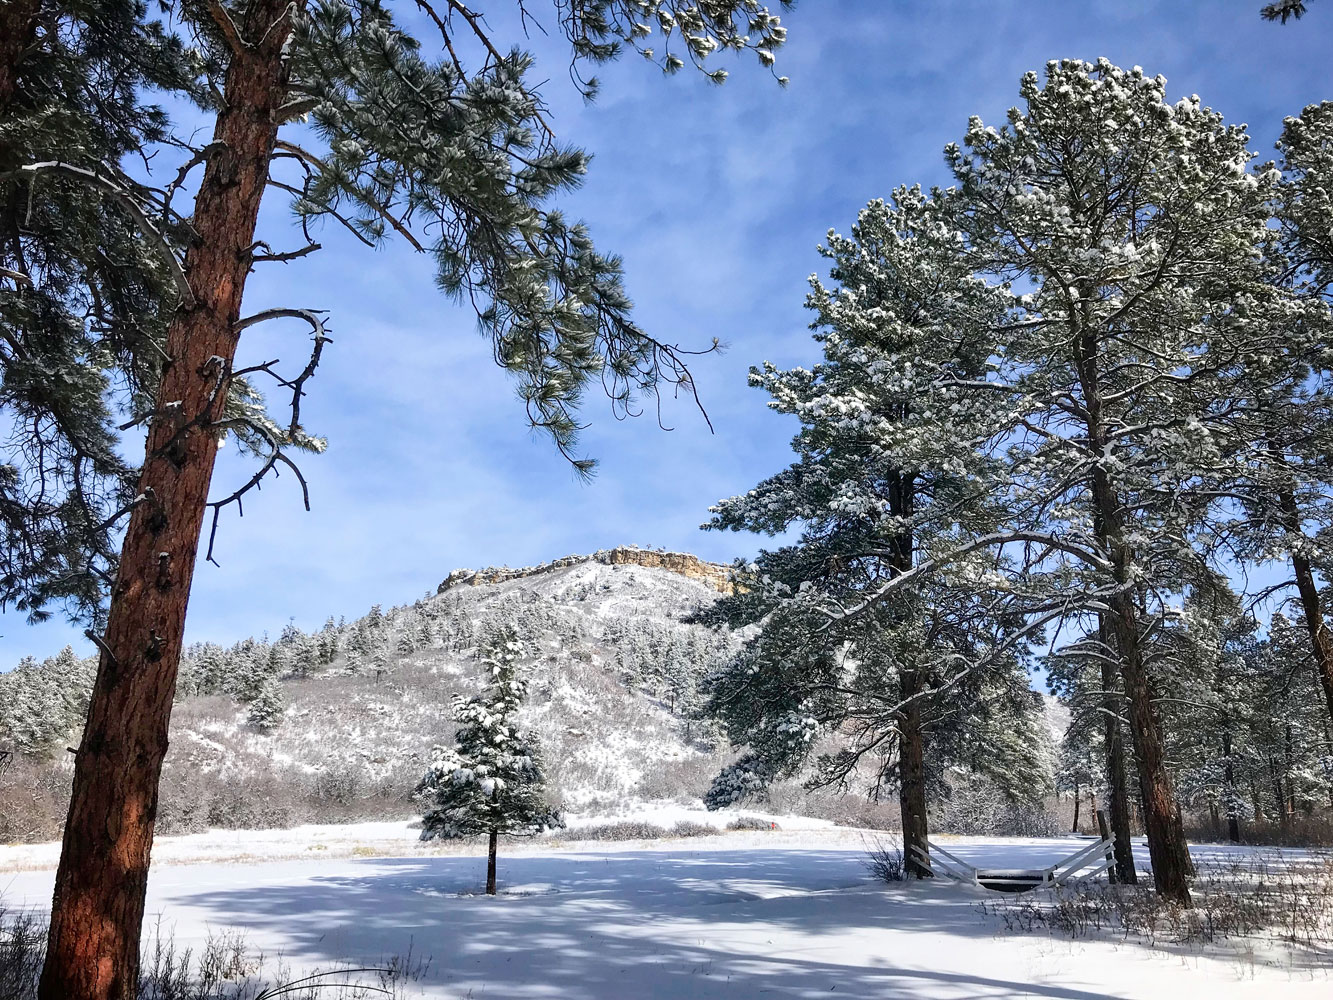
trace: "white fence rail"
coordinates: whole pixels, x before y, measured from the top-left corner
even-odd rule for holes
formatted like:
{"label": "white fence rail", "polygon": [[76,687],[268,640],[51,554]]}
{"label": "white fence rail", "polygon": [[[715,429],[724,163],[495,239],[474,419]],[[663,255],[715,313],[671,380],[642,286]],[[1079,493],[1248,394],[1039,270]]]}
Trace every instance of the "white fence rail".
{"label": "white fence rail", "polygon": [[1003,891],[1021,891],[1032,888],[1063,885],[1070,881],[1094,877],[1109,867],[1114,861],[1113,854],[1114,835],[1112,834],[1044,868],[1020,869],[979,868],[955,856],[933,842],[926,840],[928,851],[915,844],[911,847],[916,860],[930,866],[935,873],[954,880]]}

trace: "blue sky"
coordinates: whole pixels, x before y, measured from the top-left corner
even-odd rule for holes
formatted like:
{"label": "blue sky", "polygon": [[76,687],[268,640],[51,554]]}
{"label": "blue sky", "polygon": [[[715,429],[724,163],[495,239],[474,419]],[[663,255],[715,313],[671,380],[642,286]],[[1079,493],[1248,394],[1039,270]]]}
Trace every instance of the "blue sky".
{"label": "blue sky", "polygon": [[[528,431],[509,380],[495,368],[472,316],[435,292],[430,264],[399,243],[374,252],[326,230],[324,253],[290,265],[262,265],[247,291],[247,312],[279,304],[329,309],[334,340],[305,403],[306,425],[330,440],[327,454],[305,460],[313,510],[306,514],[290,475],[248,499],[244,518],[224,514],[216,555],[222,568],[200,565],[191,598],[188,638],[228,641],[295,623],[312,629],[329,614],[359,616],[373,603],[400,604],[433,589],[452,568],[528,564],[623,543],[668,547],[723,561],[755,552],[760,538],[698,531],[712,501],[746,490],[787,463],[793,424],[766,411],[763,395],[744,383],[752,363],[810,364],[816,356],[802,305],[808,275],[824,267],[814,248],[830,227],[847,230],[861,205],[903,183],[946,181],[941,148],[961,137],[970,114],[998,123],[1016,99],[1019,77],[1057,57],[1102,57],[1167,76],[1172,97],[1196,93],[1232,121],[1249,122],[1254,149],[1267,157],[1285,116],[1332,95],[1333,4],[1314,3],[1303,21],[1283,28],[1258,19],[1259,0],[1013,0],[804,0],[785,18],[790,34],[777,69],[792,80],[785,91],[748,59],[727,64],[732,78],[720,89],[685,71],[669,80],[635,57],[599,71],[604,90],[596,104],[586,107],[566,79],[567,56],[553,39],[532,39],[559,136],[595,154],[587,182],[560,206],[588,222],[600,248],[621,253],[640,324],[661,339],[689,347],[724,340],[727,353],[699,360],[695,376],[717,433],[685,401],[664,403],[666,433],[650,417],[618,422],[603,399],[589,396],[583,447],[602,464],[595,482],[582,485],[545,439]],[[11,613],[0,617],[0,670],[27,654],[48,655],[67,642],[88,650],[78,631],[57,620],[33,628]],[[270,325],[248,333],[241,352],[249,359],[296,358],[304,331]],[[262,225],[270,242],[300,245],[280,197],[270,197]],[[215,479],[215,494],[243,480],[244,468],[225,452]]]}

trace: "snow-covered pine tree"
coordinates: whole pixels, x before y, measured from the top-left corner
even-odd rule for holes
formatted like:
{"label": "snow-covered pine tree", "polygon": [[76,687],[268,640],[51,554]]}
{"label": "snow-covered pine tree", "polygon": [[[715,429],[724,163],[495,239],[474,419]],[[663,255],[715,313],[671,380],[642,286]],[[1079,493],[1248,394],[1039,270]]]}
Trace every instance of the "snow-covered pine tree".
{"label": "snow-covered pine tree", "polygon": [[437,641],[436,626],[433,618],[424,614],[419,618],[413,638],[416,648],[424,650],[433,648]]}
{"label": "snow-covered pine tree", "polygon": [[265,679],[256,695],[247,708],[247,723],[261,733],[270,733],[280,726],[285,716],[287,702],[283,686],[276,676],[270,676]]}
{"label": "snow-covered pine tree", "polygon": [[1260,636],[1258,622],[1223,578],[1201,579],[1187,594],[1181,619],[1169,624],[1157,644],[1157,653],[1176,664],[1154,691],[1173,734],[1173,754],[1183,799],[1200,810],[1208,810],[1213,829],[1234,841],[1242,836],[1242,823],[1259,814],[1275,819],[1278,837],[1289,837],[1296,818],[1328,802],[1329,790],[1327,722],[1303,624],[1275,612]]}
{"label": "snow-covered pine tree", "polygon": [[381,641],[377,642],[369,660],[370,668],[376,683],[380,683],[389,672],[390,652],[389,641],[387,637]]}
{"label": "snow-covered pine tree", "polygon": [[536,736],[523,730],[515,719],[526,695],[527,683],[520,671],[521,645],[513,628],[503,627],[488,635],[479,656],[489,684],[484,694],[468,699],[456,698],[453,712],[457,726],[452,746],[435,746],[429,769],[415,791],[423,809],[421,839],[456,838],[486,834],[489,838],[486,893],[495,894],[498,839],[499,834],[530,836],[563,824],[562,815],[545,800],[545,773],[540,744]]}
{"label": "snow-covered pine tree", "polygon": [[[864,208],[849,238],[830,232],[823,254],[833,262],[831,289],[814,278],[808,302],[825,359],[812,369],[751,369],[750,382],[771,394],[770,408],[798,417],[797,463],[747,493],[718,503],[708,528],[780,533],[799,525],[800,542],[762,555],[744,573],[747,586],[710,612],[736,625],[760,623],[760,632],[713,681],[710,702],[734,741],[750,750],[716,780],[707,803],[721,806],[803,766],[823,735],[838,733],[843,746],[818,762],[815,782],[849,784],[863,763],[870,767],[874,792],[898,789],[908,866],[918,876],[931,873],[915,852],[927,850],[927,772],[962,760],[1015,779],[1006,783],[1038,796],[1049,785],[1048,764],[1024,751],[1040,746],[1021,660],[1025,639],[1040,635],[1045,619],[1017,620],[986,590],[1004,584],[986,565],[959,565],[952,576],[878,602],[868,599],[879,585],[909,573],[921,559],[995,527],[1006,488],[996,465],[975,447],[993,425],[993,403],[952,387],[981,377],[1007,302],[1005,294],[971,275],[947,212],[915,187]],[[1028,733],[1016,754],[995,753],[993,738],[1007,730]]]}
{"label": "snow-covered pine tree", "polygon": [[320,665],[325,666],[331,665],[337,657],[340,646],[340,630],[331,614],[316,637],[318,661]]}
{"label": "snow-covered pine tree", "polygon": [[217,694],[227,691],[227,677],[228,661],[226,651],[217,643],[199,643],[192,646],[188,653],[190,678],[192,682],[191,688],[182,693],[205,694]]}
{"label": "snow-covered pine tree", "polygon": [[1308,0],[1274,0],[1261,8],[1260,12],[1262,19],[1270,21],[1278,21],[1282,24],[1286,24],[1290,20],[1300,20],[1307,12],[1307,6]]}
{"label": "snow-covered pine tree", "polygon": [[1305,622],[1278,614],[1271,620],[1265,642],[1261,645],[1255,668],[1261,687],[1260,697],[1254,699],[1248,734],[1250,759],[1267,777],[1256,777],[1256,785],[1270,785],[1280,832],[1289,836],[1297,814],[1309,815],[1317,808],[1333,804],[1333,730],[1314,696],[1318,683],[1309,666],[1305,637],[1309,634]]}
{"label": "snow-covered pine tree", "polygon": [[397,656],[402,657],[410,655],[417,650],[417,638],[420,622],[413,623],[409,621],[402,624],[395,639],[394,648]]}
{"label": "snow-covered pine tree", "polygon": [[1327,460],[1333,440],[1333,259],[1333,101],[1306,107],[1300,116],[1287,118],[1279,144],[1281,177],[1276,194],[1280,239],[1273,255],[1286,308],[1273,316],[1269,333],[1246,345],[1246,363],[1229,395],[1236,401],[1235,436],[1237,480],[1233,488],[1239,502],[1231,511],[1235,516],[1217,529],[1220,536],[1235,540],[1238,555],[1256,562],[1270,562],[1281,553],[1290,566],[1294,602],[1307,631],[1310,655],[1318,675],[1329,720],[1333,725],[1333,633],[1329,627],[1321,583],[1327,586],[1333,561],[1327,553],[1333,536],[1333,470]]}
{"label": "snow-covered pine tree", "polygon": [[996,274],[1024,285],[988,373],[968,389],[991,400],[997,416],[993,440],[1027,502],[1012,514],[1013,535],[1031,556],[1021,585],[1079,601],[1089,611],[1102,611],[1126,693],[1156,887],[1161,894],[1188,903],[1188,860],[1145,643],[1172,609],[1166,597],[1215,552],[1192,537],[1216,477],[1235,477],[1225,458],[1229,378],[1256,332],[1273,329],[1265,306],[1272,296],[1269,209],[1275,190],[1276,171],[1250,172],[1247,134],[1192,97],[1171,104],[1164,79],[1109,64],[1070,60],[1048,64],[1044,86],[1034,72],[1022,80],[1023,107],[1010,110],[1008,124],[997,130],[973,118],[963,145],[948,147],[969,254],[978,273]]}
{"label": "snow-covered pine tree", "polygon": [[87,706],[87,696],[96,667],[95,660],[79,658],[68,645],[57,655],[38,662],[32,657],[25,657],[14,670],[0,674],[0,748],[31,757],[49,757],[63,753],[78,730]]}
{"label": "snow-covered pine tree", "polygon": [[366,672],[367,667],[366,658],[359,648],[351,647],[348,650],[345,661],[345,668],[347,673],[354,676],[359,675]]}

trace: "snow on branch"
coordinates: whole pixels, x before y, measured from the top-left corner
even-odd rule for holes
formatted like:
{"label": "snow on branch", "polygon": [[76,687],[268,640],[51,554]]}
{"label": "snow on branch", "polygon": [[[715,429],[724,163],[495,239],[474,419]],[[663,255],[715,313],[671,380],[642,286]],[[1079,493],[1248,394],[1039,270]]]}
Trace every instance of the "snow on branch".
{"label": "snow on branch", "polygon": [[[832,620],[852,619],[869,610],[891,594],[917,581],[949,566],[977,551],[1018,543],[1042,544],[1048,550],[1064,552],[1103,572],[1109,572],[1114,568],[1110,561],[1087,547],[1073,543],[1055,534],[1031,531],[1016,530],[992,533],[979,537],[948,552],[919,563],[914,567],[893,577],[860,602],[835,614],[824,612]],[[864,555],[887,556],[887,552],[869,551]]]}
{"label": "snow on branch", "polygon": [[54,160],[24,165],[2,176],[27,175],[34,178],[43,173],[59,173],[108,193],[127,211],[143,234],[148,237],[168,265],[182,302],[187,308],[194,307],[195,296],[187,280],[183,266],[162,231],[152,223],[139,201],[126,186],[100,173],[62,161]]}

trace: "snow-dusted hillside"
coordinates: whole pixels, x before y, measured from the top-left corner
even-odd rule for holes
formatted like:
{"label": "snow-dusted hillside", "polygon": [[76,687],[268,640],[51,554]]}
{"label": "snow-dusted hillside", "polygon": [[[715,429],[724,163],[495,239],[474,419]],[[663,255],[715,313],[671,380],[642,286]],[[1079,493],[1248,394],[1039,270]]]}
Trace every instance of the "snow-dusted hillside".
{"label": "snow-dusted hillside", "polygon": [[[711,780],[734,757],[714,722],[700,719],[700,681],[737,648],[739,635],[689,622],[692,616],[731,588],[726,569],[688,556],[625,547],[521,569],[455,570],[431,596],[395,609],[374,608],[357,621],[333,621],[310,635],[292,628],[275,638],[247,638],[228,647],[195,645],[183,660],[161,789],[158,830],[166,835],[198,833],[211,828],[258,829],[317,823],[411,819],[413,790],[425,772],[433,745],[453,740],[452,700],[481,690],[480,643],[499,626],[512,629],[520,642],[530,693],[519,719],[543,739],[550,793],[568,813],[615,817],[657,806],[700,806]],[[58,838],[68,792],[69,755],[95,666],[68,653],[7,678],[28,707],[12,716],[29,727],[22,735],[37,750],[0,778],[0,842]],[[867,771],[848,790],[805,791],[800,776],[775,782],[764,799],[742,807],[817,816],[861,827],[897,824],[896,797],[866,801],[877,775]],[[1025,806],[1018,813],[996,788],[977,777],[949,772],[950,792],[937,802],[939,828],[1027,831],[1051,825]],[[1047,720],[1054,745],[1069,722],[1065,708],[1047,697]],[[836,750],[838,735],[829,733],[821,750]]]}
{"label": "snow-dusted hillside", "polygon": [[[339,654],[306,677],[278,671],[283,710],[279,723],[267,734],[253,725],[245,702],[228,694],[186,695],[176,706],[164,779],[163,820],[168,829],[189,830],[208,825],[277,825],[310,818],[309,812],[344,809],[349,816],[408,809],[407,796],[423,771],[431,746],[451,736],[450,701],[455,694],[471,694],[481,685],[473,637],[489,621],[513,621],[524,641],[531,694],[523,716],[543,738],[554,791],[569,809],[613,811],[622,803],[697,797],[725,758],[711,728],[685,716],[699,676],[732,646],[732,637],[683,620],[718,596],[718,577],[624,562],[612,564],[591,557],[520,571],[482,571],[494,577],[506,572],[514,578],[480,583],[481,574],[453,574],[437,596],[377,615],[377,654],[361,665],[355,647],[361,622],[343,625]],[[200,650],[189,668],[198,684]]]}

